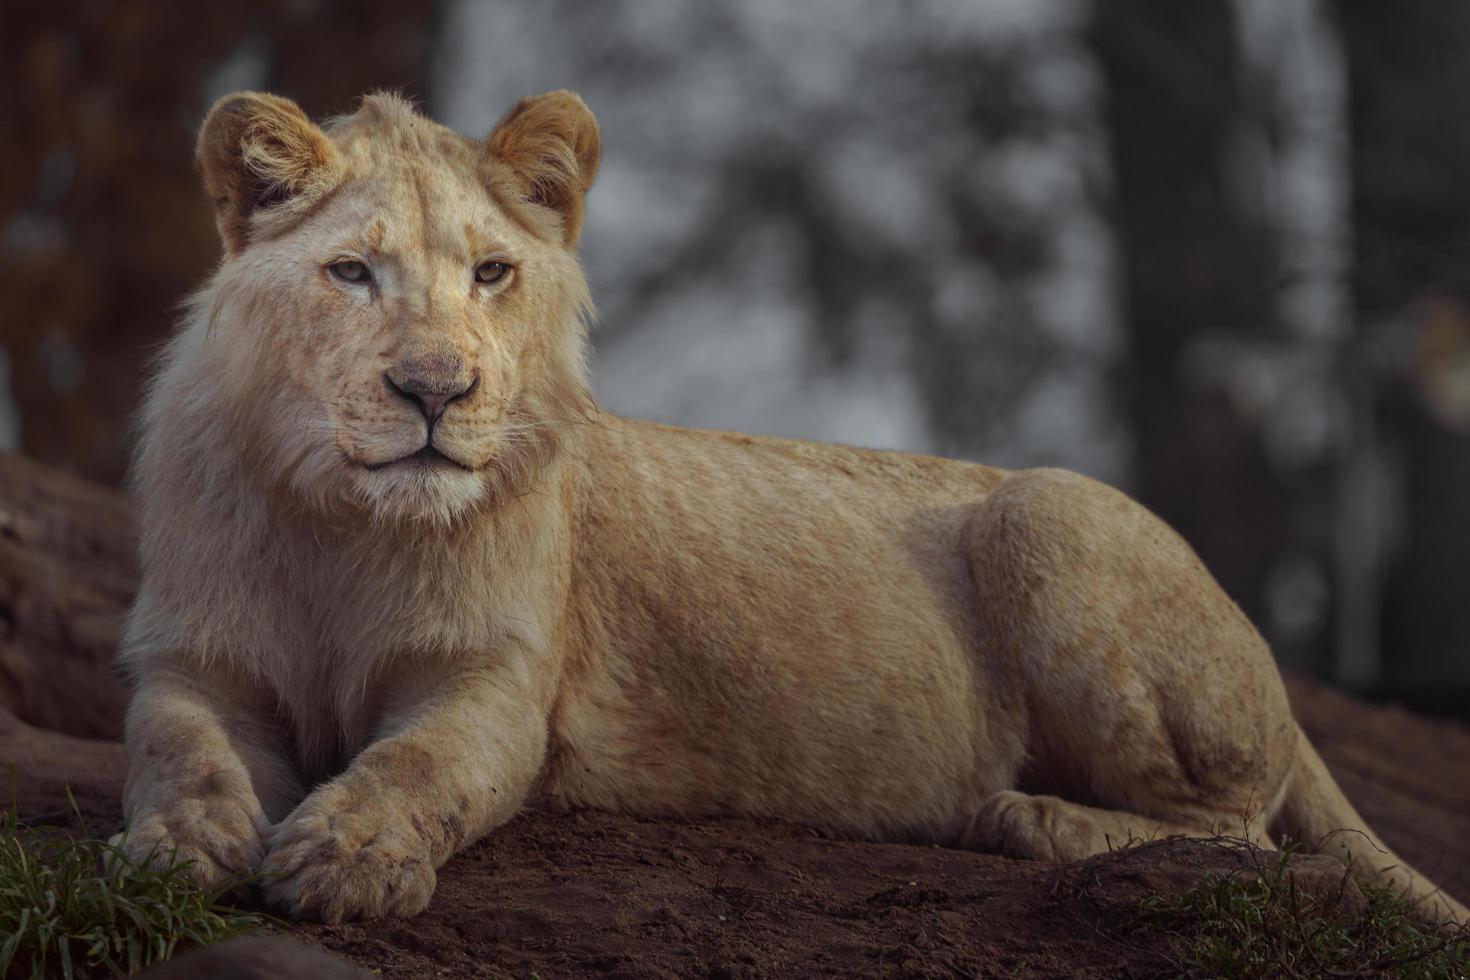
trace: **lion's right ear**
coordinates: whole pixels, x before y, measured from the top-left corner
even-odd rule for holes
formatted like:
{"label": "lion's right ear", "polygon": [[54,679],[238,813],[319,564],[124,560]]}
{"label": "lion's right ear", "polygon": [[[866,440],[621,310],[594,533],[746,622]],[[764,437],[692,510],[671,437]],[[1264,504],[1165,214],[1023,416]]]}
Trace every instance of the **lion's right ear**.
{"label": "lion's right ear", "polygon": [[265,93],[243,92],[220,98],[206,117],[196,147],[196,162],[216,211],[217,225],[226,250],[233,255],[245,247],[251,216],[264,210],[301,211],[336,185],[342,165],[336,150],[324,132],[312,123],[294,101]]}
{"label": "lion's right ear", "polygon": [[521,198],[555,216],[563,244],[574,247],[579,237],[585,211],[585,196],[595,180],[601,153],[600,132],[594,116],[580,97],[571,91],[559,90],[523,99],[499,123],[485,141],[489,154],[510,168]]}

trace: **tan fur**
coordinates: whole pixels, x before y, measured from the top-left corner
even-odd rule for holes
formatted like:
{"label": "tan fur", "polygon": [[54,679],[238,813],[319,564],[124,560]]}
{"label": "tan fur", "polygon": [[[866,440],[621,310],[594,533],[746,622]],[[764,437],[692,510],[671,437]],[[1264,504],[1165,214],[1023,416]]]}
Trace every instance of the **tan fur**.
{"label": "tan fur", "polygon": [[[632,422],[596,410],[581,359],[588,291],[572,250],[597,162],[597,125],[575,95],[556,93],[521,103],[484,143],[449,133],[392,96],[371,96],[356,114],[316,129],[287,101],[249,94],[223,100],[205,124],[198,157],[230,251],[162,358],[148,399],[136,462],[144,577],[122,655],[139,685],[128,720],[130,849],[178,847],[207,882],[263,870],[267,897],[296,915],[333,919],[421,911],[448,856],[512,816],[534,791],[561,803],[670,814],[737,813],[785,817],[864,837],[940,842],[1065,861],[1156,833],[1244,832],[1261,840],[1273,818],[1310,837],[1363,827],[1298,731],[1267,647],[1176,534],[1120,493],[1061,470],[1008,473],[962,462]],[[443,460],[408,459],[426,443],[426,417],[398,391],[409,375],[457,393],[431,435]],[[1439,916],[1464,910],[1406,871],[1395,878]],[[1399,863],[1362,836],[1343,836],[1359,868]],[[371,285],[343,283],[328,268],[344,258],[370,267]],[[476,286],[473,269],[490,260],[513,267],[501,283]]]}

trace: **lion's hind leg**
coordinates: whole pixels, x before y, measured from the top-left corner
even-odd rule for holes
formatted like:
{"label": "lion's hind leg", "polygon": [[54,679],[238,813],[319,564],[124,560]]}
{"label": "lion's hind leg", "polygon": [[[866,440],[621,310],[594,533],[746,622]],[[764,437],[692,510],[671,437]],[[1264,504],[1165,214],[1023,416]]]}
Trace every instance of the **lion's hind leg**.
{"label": "lion's hind leg", "polygon": [[965,833],[966,844],[1020,856],[1071,860],[1122,846],[1131,840],[1174,835],[1246,837],[1264,845],[1267,820],[1279,802],[1295,752],[1296,730],[1278,673],[1265,643],[1181,539],[1157,518],[1122,494],[1078,475],[1053,470],[1013,473],[978,507],[971,525],[970,547],[981,627],[981,650],[990,674],[1024,713],[1026,756],[1015,789],[987,798]]}

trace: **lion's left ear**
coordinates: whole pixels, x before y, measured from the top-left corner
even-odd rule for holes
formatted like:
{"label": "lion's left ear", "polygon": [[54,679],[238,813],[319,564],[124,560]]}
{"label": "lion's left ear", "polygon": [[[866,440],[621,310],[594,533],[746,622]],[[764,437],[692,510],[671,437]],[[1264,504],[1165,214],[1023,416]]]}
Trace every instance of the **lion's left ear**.
{"label": "lion's left ear", "polygon": [[206,189],[216,209],[217,224],[226,250],[236,254],[246,246],[251,217],[259,212],[277,209],[284,213],[310,204],[336,185],[342,167],[331,141],[292,100],[265,93],[241,92],[221,98],[210,111],[202,127],[196,147],[196,162]]}
{"label": "lion's left ear", "polygon": [[577,94],[563,90],[524,99],[503,118],[487,139],[486,150],[492,157],[507,165],[516,178],[520,194],[531,203],[559,215],[563,243],[569,247],[577,243],[585,211],[585,195],[594,182],[600,160],[600,132],[594,116]]}

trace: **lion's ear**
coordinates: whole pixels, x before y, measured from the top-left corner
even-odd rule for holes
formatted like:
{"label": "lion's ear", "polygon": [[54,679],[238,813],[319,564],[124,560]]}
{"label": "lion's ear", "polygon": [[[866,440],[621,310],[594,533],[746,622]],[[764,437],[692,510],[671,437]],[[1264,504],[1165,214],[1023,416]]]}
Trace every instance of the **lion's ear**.
{"label": "lion's ear", "polygon": [[324,132],[313,124],[294,101],[268,94],[243,91],[220,99],[211,109],[201,129],[196,148],[196,162],[215,209],[218,227],[227,252],[236,253],[245,247],[250,218],[260,210],[280,208],[302,208],[332,188],[338,181],[341,163],[334,147]]}
{"label": "lion's ear", "polygon": [[574,246],[580,234],[585,208],[585,195],[593,184],[600,160],[600,134],[596,119],[579,96],[564,89],[524,99],[505,116],[487,138],[487,151],[507,166],[515,176],[519,191],[526,200],[559,216],[563,243]]}

